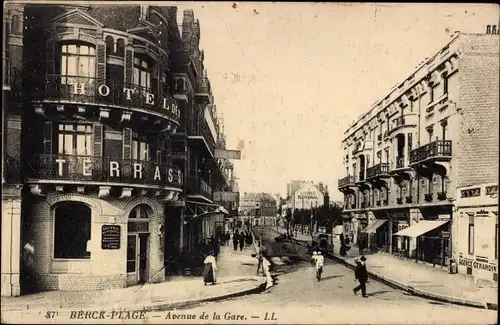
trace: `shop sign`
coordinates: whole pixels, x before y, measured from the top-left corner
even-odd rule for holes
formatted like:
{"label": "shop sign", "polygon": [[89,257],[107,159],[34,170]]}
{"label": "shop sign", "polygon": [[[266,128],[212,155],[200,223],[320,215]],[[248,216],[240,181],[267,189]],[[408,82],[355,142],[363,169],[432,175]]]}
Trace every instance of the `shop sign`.
{"label": "shop sign", "polygon": [[473,188],[469,189],[461,190],[461,198],[477,197],[481,195],[481,188],[477,187],[479,188]]}
{"label": "shop sign", "polygon": [[493,185],[491,186],[487,186],[486,189],[486,195],[496,195],[498,192],[498,185]]}
{"label": "shop sign", "polygon": [[489,264],[484,262],[475,261],[471,259],[463,258],[459,258],[459,265],[464,265],[464,266],[479,270],[484,270],[496,273],[497,271],[497,266],[493,264]]}
{"label": "shop sign", "polygon": [[121,227],[118,225],[102,225],[101,242],[101,249],[110,250],[120,249]]}

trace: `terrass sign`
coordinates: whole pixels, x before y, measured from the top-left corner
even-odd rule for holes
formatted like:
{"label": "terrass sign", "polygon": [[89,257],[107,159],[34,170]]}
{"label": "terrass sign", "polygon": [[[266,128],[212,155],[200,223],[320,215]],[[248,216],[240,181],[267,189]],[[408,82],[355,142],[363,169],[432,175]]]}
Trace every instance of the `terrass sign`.
{"label": "terrass sign", "polygon": [[[168,184],[175,183],[182,184],[182,175],[181,171],[172,167],[168,167],[158,165],[154,165],[154,172],[150,173],[149,170],[145,170],[143,163],[136,162],[127,164],[130,168],[130,175],[125,175],[124,168],[119,162],[110,160],[106,170],[110,179],[117,178],[117,179],[127,177],[133,180],[144,180],[151,181],[155,183],[166,183],[162,181],[166,179]],[[71,162],[66,166],[67,162],[64,158],[59,158],[54,160],[58,164],[57,169],[58,176],[62,177],[67,176],[67,171],[72,169]],[[87,177],[91,177],[96,169],[90,159],[84,159],[82,162],[81,175]],[[153,173],[152,177],[149,175]]]}
{"label": "terrass sign", "polygon": [[[123,87],[122,92],[123,98],[131,102],[134,100],[133,95],[138,95],[143,96],[144,102],[146,105],[153,106],[157,106],[159,102],[163,110],[169,111],[176,116],[180,117],[180,111],[177,102],[167,97],[159,98],[155,98],[155,94],[151,93],[144,89],[140,89],[131,87]],[[69,79],[67,85],[72,85],[74,95],[88,95],[86,90],[89,86],[92,87],[93,85],[81,82],[73,82]],[[111,93],[111,89],[108,85],[104,84],[97,84],[95,86],[97,90],[98,95],[105,98],[109,97]]]}

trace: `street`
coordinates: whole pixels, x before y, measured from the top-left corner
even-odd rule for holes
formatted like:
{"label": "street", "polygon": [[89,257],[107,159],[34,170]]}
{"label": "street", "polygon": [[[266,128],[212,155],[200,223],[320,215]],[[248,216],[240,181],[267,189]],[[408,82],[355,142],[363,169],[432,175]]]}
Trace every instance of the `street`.
{"label": "street", "polygon": [[[295,248],[291,243],[279,244],[274,242],[275,233],[268,230],[263,233],[263,244],[273,256],[287,256],[298,254],[303,260],[283,267],[279,270],[286,272],[276,277],[276,285],[264,293],[184,308],[179,310],[148,312],[143,315],[145,319],[133,319],[134,315],[106,315],[106,323],[122,323],[126,317],[127,323],[191,323],[202,320],[206,323],[269,323],[273,324],[294,323],[306,323],[310,324],[329,323],[356,324],[362,323],[383,324],[495,324],[497,313],[494,311],[464,307],[432,301],[406,294],[373,280],[368,283],[367,288],[368,299],[352,293],[352,288],[357,285],[352,271],[344,266],[326,258],[323,276],[321,282],[317,282],[314,276],[314,269],[308,262],[306,249],[299,246]],[[29,319],[34,322],[55,323],[63,323],[70,320],[74,323],[100,323],[99,319],[74,319],[69,312],[60,312],[53,318],[48,320],[46,314],[32,314],[28,310],[17,314],[17,318],[13,318],[14,314],[9,315],[9,322]],[[137,313],[134,317],[141,317]]]}

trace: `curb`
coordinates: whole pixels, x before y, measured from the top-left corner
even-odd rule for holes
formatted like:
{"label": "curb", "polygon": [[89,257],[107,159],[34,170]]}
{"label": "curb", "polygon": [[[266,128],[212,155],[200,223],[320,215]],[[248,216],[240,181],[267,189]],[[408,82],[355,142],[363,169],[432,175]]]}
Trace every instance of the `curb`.
{"label": "curb", "polygon": [[[377,280],[395,289],[401,290],[411,294],[412,295],[432,300],[475,308],[493,310],[498,310],[498,304],[492,303],[482,303],[480,302],[457,298],[440,294],[428,292],[423,290],[417,289],[400,282],[383,276],[371,271],[368,271],[368,275],[372,278]],[[329,256],[334,260],[344,265],[351,269],[354,269],[354,265],[345,260],[335,256]]]}
{"label": "curb", "polygon": [[[498,304],[496,303],[472,301],[473,300],[462,299],[417,289],[400,282],[383,276],[371,271],[368,271],[368,275],[373,278],[395,289],[401,290],[406,292],[412,295],[417,296],[431,300],[465,306],[475,308],[491,310],[498,310]],[[354,269],[354,265],[343,259],[330,254],[329,253],[329,257],[341,264],[351,269]],[[304,241],[293,239],[291,240],[299,243]]]}
{"label": "curb", "polygon": [[[253,294],[260,293],[266,290],[266,283],[265,279],[261,279],[260,281],[256,280],[259,284],[253,288],[224,295],[204,298],[196,300],[192,300],[170,303],[164,303],[160,302],[146,306],[140,307],[136,305],[132,306],[127,306],[113,307],[105,311],[113,312],[128,311],[132,312],[137,311],[162,311],[180,309],[188,308],[199,304],[218,301]],[[73,307],[61,308],[62,311],[71,310],[89,310],[87,309],[103,310],[102,306],[77,306]],[[22,310],[12,309],[14,310],[7,310],[4,312],[17,312]],[[30,308],[30,310],[38,310],[38,308]],[[43,309],[47,309],[46,305]]]}

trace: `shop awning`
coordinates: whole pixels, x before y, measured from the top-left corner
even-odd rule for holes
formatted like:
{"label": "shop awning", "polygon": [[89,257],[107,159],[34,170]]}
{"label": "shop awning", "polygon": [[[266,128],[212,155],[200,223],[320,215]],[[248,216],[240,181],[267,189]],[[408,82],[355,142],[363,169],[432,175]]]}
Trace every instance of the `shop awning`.
{"label": "shop awning", "polygon": [[369,233],[375,233],[379,227],[380,227],[387,222],[387,219],[376,219],[375,221],[370,224],[365,228],[360,232],[371,234]]}
{"label": "shop awning", "polygon": [[219,211],[220,212],[224,214],[229,215],[229,211],[225,208],[222,206],[220,206],[218,207]]}
{"label": "shop awning", "polygon": [[416,224],[400,231],[393,235],[401,236],[416,237],[418,237],[426,233],[443,225],[449,221],[447,220],[439,220],[433,221],[423,220]]}

